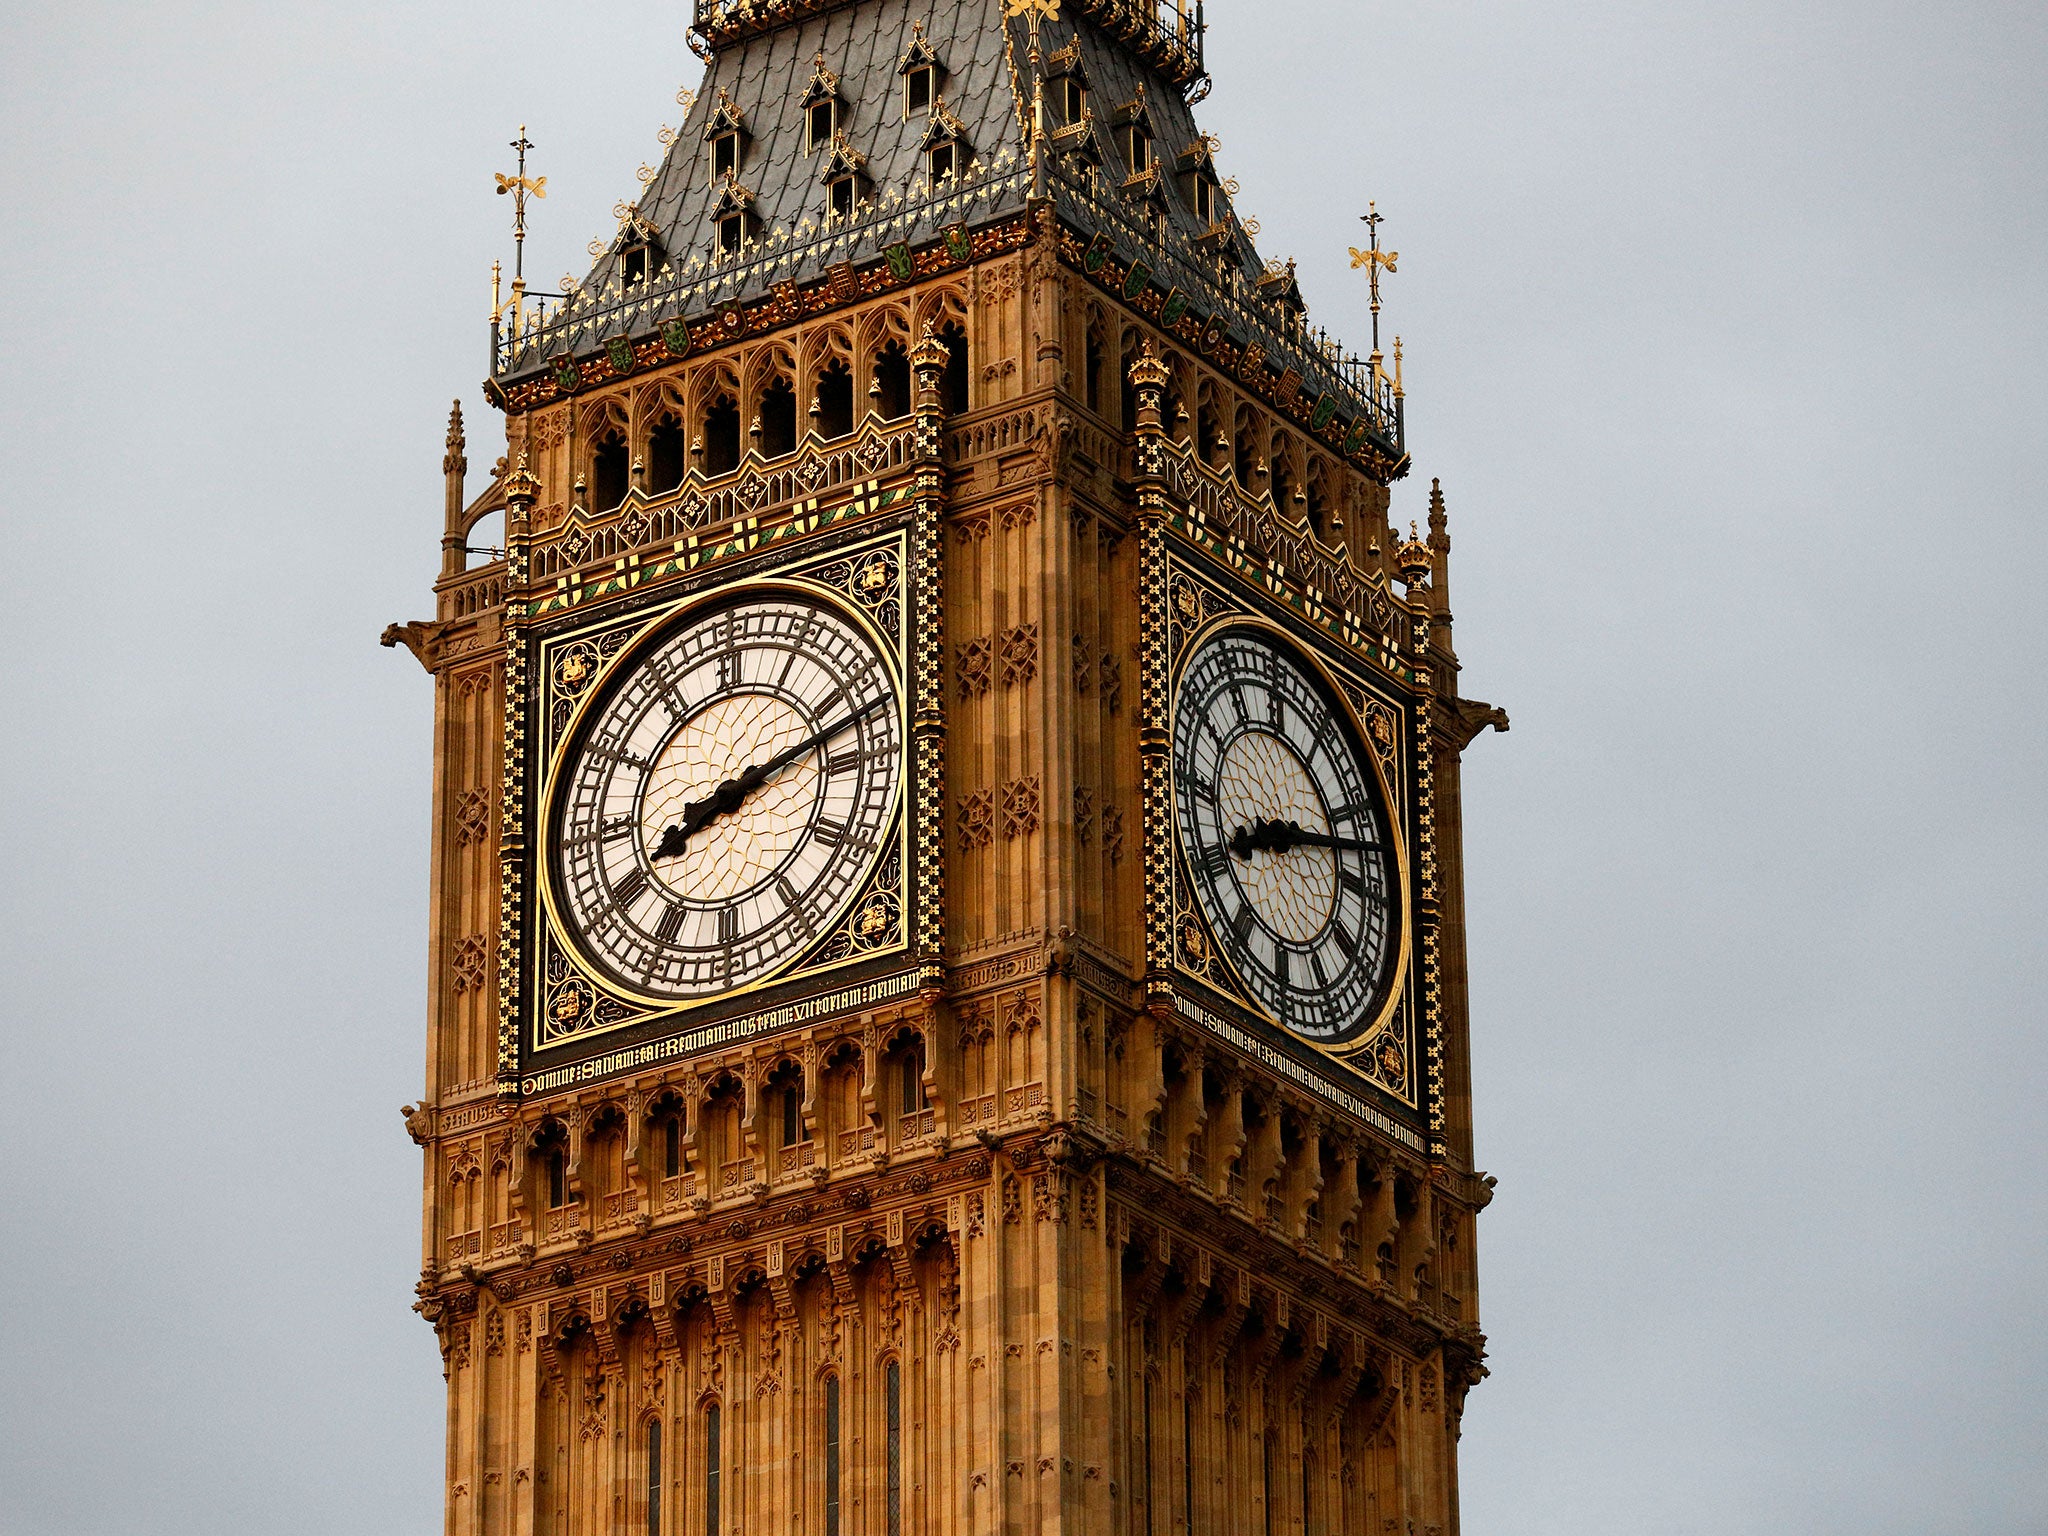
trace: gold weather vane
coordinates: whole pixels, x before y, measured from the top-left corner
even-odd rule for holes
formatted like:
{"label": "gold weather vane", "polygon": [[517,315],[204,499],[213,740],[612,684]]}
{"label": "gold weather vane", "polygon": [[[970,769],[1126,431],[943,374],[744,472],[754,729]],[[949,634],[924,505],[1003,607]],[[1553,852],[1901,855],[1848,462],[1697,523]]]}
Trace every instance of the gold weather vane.
{"label": "gold weather vane", "polygon": [[1366,268],[1369,278],[1373,344],[1372,362],[1375,374],[1379,374],[1382,357],[1379,336],[1379,316],[1381,308],[1380,279],[1382,271],[1392,274],[1397,272],[1398,251],[1381,251],[1379,241],[1379,226],[1385,218],[1377,213],[1376,202],[1369,201],[1369,212],[1360,219],[1368,225],[1370,236],[1368,249],[1351,248],[1352,269]]}
{"label": "gold weather vane", "polygon": [[547,177],[529,178],[526,174],[528,152],[535,146],[527,139],[525,125],[521,125],[518,138],[509,145],[517,152],[517,171],[513,176],[496,173],[496,194],[514,196],[515,269],[511,307],[515,335],[520,328],[525,290],[523,275],[523,248],[526,235],[526,207],[528,198],[545,199]]}

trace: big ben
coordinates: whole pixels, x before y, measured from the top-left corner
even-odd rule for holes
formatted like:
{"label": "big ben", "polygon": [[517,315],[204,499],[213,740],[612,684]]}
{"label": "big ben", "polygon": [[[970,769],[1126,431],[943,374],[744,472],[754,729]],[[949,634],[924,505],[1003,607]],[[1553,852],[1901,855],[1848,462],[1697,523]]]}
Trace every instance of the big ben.
{"label": "big ben", "polygon": [[1405,536],[1390,519],[1392,487],[1411,475],[1399,357],[1357,356],[1311,325],[1292,265],[1263,259],[1192,111],[1210,87],[1201,4],[1176,0],[696,0],[688,36],[705,78],[586,277],[543,297],[518,280],[494,310],[487,396],[505,418],[505,454],[476,493],[459,412],[449,423],[436,618],[390,630],[434,676],[436,751],[427,1090],[407,1122],[425,1157],[421,1313],[437,1334],[447,1383],[446,1530],[471,1536],[951,1536],[1056,1531],[1124,1536],[1450,1536],[1458,1530],[1456,1441],[1467,1391],[1484,1376],[1473,1233],[1492,1186],[1472,1162],[1459,761],[1501,712],[1460,695],[1442,491]]}

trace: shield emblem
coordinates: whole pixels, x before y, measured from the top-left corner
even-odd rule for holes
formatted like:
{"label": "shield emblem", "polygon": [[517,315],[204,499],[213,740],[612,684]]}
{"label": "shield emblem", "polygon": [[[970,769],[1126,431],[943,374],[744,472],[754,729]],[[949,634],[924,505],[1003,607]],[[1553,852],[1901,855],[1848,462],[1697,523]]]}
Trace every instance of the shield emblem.
{"label": "shield emblem", "polygon": [[557,386],[565,392],[571,392],[580,387],[581,381],[580,371],[572,359],[568,357],[557,358],[554,364],[554,376]]}
{"label": "shield emblem", "polygon": [[685,320],[679,318],[670,320],[663,328],[662,339],[665,347],[672,356],[683,357],[688,355],[692,340],[689,326]]}
{"label": "shield emblem", "polygon": [[909,281],[914,275],[914,267],[908,242],[899,242],[884,248],[883,253],[891,275],[898,281]]}
{"label": "shield emblem", "polygon": [[1326,391],[1317,402],[1311,418],[1311,430],[1321,433],[1336,416],[1337,402],[1333,393]]}
{"label": "shield emblem", "polygon": [[610,338],[607,343],[607,358],[614,370],[622,374],[630,372],[634,368],[635,360],[632,346],[626,337],[621,336]]}
{"label": "shield emblem", "polygon": [[1122,288],[1122,296],[1127,300],[1134,300],[1147,289],[1152,269],[1142,261],[1134,261],[1126,275]]}
{"label": "shield emblem", "polygon": [[1082,265],[1085,272],[1094,276],[1102,271],[1113,248],[1113,240],[1106,233],[1098,231],[1083,254]]}
{"label": "shield emblem", "polygon": [[948,227],[944,233],[946,247],[949,254],[955,262],[962,263],[967,262],[972,254],[972,245],[966,226],[962,223]]}
{"label": "shield emblem", "polygon": [[1189,306],[1188,296],[1182,289],[1175,287],[1169,293],[1163,305],[1160,318],[1162,326],[1169,329],[1175,326],[1186,312]]}
{"label": "shield emblem", "polygon": [[1204,327],[1199,343],[1200,350],[1205,352],[1213,351],[1216,345],[1222,340],[1226,330],[1226,324],[1222,316],[1212,316]]}

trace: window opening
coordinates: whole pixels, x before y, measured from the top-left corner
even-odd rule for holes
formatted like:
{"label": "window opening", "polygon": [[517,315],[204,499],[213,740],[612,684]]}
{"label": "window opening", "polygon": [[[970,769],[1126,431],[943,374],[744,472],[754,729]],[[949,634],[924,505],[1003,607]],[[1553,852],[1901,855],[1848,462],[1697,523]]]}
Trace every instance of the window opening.
{"label": "window opening", "polygon": [[739,459],[740,419],[737,403],[729,396],[720,396],[705,411],[703,439],[706,473],[713,475],[725,474],[736,468]]}
{"label": "window opening", "polygon": [[739,165],[739,136],[737,132],[729,132],[715,137],[711,143],[711,173],[714,180],[720,179],[737,172]]}
{"label": "window opening", "polygon": [[797,1087],[791,1086],[784,1089],[782,1097],[783,1122],[782,1127],[783,1147],[792,1147],[802,1144],[801,1093]]}
{"label": "window opening", "polygon": [[1142,1390],[1143,1412],[1143,1480],[1145,1512],[1145,1525],[1147,1536],[1153,1536],[1155,1529],[1153,1475],[1154,1459],[1153,1420],[1153,1405],[1154,1385],[1151,1373],[1148,1369],[1143,1376]]}
{"label": "window opening", "polygon": [[837,128],[837,101],[828,99],[815,102],[808,109],[809,137],[809,146],[812,152],[829,145]]}
{"label": "window opening", "polygon": [[551,1209],[560,1209],[568,1203],[568,1191],[566,1179],[566,1158],[563,1150],[559,1147],[550,1149],[547,1156],[548,1200]]}
{"label": "window opening", "polygon": [[1105,360],[1101,337],[1092,329],[1085,340],[1084,373],[1085,404],[1092,411],[1101,412],[1101,378]]}
{"label": "window opening", "polygon": [[947,415],[963,414],[969,409],[970,381],[969,352],[966,334],[958,324],[950,323],[940,329],[939,337],[947,349],[948,357],[941,384],[942,398]]}
{"label": "window opening", "polygon": [[929,112],[935,98],[935,70],[930,66],[920,66],[909,71],[905,77],[905,114]]}
{"label": "window opening", "polygon": [[840,1384],[837,1375],[826,1377],[824,1387],[825,1493],[824,1536],[840,1536],[840,1482],[841,1478],[840,1423]]}
{"label": "window opening", "polygon": [[652,494],[661,494],[679,487],[685,475],[687,460],[687,437],[681,425],[672,418],[665,418],[651,430],[648,443],[648,488]]}
{"label": "window opening", "polygon": [[717,238],[720,255],[738,255],[745,242],[745,216],[741,213],[734,213],[717,220]]}
{"label": "window opening", "polygon": [[880,415],[886,420],[897,420],[909,414],[911,397],[910,370],[907,353],[899,341],[891,341],[876,357],[874,385]]}
{"label": "window opening", "polygon": [[622,437],[612,433],[596,444],[592,462],[592,510],[607,511],[624,502],[628,485],[629,459],[626,445]]}
{"label": "window opening", "polygon": [[1069,125],[1082,123],[1086,113],[1086,90],[1078,79],[1068,75],[1058,83],[1057,99],[1063,122]]}
{"label": "window opening", "polygon": [[1121,130],[1122,146],[1130,170],[1134,175],[1149,169],[1151,162],[1151,139],[1140,124],[1128,124]]}
{"label": "window opening", "polygon": [[1195,1526],[1195,1467],[1193,1446],[1194,1410],[1192,1393],[1184,1389],[1183,1396],[1183,1469],[1185,1518],[1187,1527],[1191,1533]]}
{"label": "window opening", "polygon": [[797,410],[794,390],[787,379],[778,377],[765,389],[760,402],[761,444],[764,457],[774,460],[795,451]]}
{"label": "window opening", "polygon": [[824,439],[829,441],[851,434],[854,424],[854,394],[852,373],[845,361],[834,359],[819,376],[817,388],[817,404],[819,432]]}
{"label": "window opening", "polygon": [[683,1127],[680,1115],[670,1115],[664,1120],[663,1131],[664,1157],[664,1176],[670,1178],[679,1177],[683,1170]]}
{"label": "window opening", "polygon": [[956,145],[950,143],[942,143],[932,147],[928,154],[930,180],[935,183],[956,174],[958,161]]}
{"label": "window opening", "polygon": [[661,1536],[662,1442],[661,1422],[657,1419],[648,1421],[646,1432],[647,1509],[646,1524],[647,1536]]}
{"label": "window opening", "polygon": [[830,210],[833,217],[843,219],[854,216],[858,200],[856,178],[850,174],[835,179],[828,184]]}
{"label": "window opening", "polygon": [[901,1365],[892,1359],[887,1366],[885,1380],[886,1458],[886,1518],[887,1536],[902,1536]]}
{"label": "window opening", "polygon": [[706,1446],[705,1491],[705,1536],[722,1536],[721,1483],[722,1440],[721,1408],[714,1402],[707,1405],[705,1411]]}

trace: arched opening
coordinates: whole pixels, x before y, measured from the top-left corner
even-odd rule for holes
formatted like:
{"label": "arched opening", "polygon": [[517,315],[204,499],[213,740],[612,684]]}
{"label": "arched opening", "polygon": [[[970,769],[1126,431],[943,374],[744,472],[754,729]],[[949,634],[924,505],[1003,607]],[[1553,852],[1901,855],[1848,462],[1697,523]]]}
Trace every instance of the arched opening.
{"label": "arched opening", "polygon": [[1260,455],[1255,424],[1248,411],[1240,411],[1234,447],[1234,473],[1238,486],[1247,491],[1255,490],[1260,464]]}
{"label": "arched opening", "polygon": [[892,1358],[886,1366],[884,1388],[884,1418],[886,1441],[885,1515],[887,1536],[903,1536],[902,1445],[902,1374],[900,1361]]}
{"label": "arched opening", "polygon": [[850,435],[854,427],[854,383],[851,369],[844,360],[836,358],[829,362],[818,376],[816,398],[817,429],[822,440],[831,441]]}
{"label": "arched opening", "polygon": [[548,1121],[535,1138],[534,1149],[540,1165],[544,1198],[548,1210],[560,1210],[570,1203],[566,1131],[558,1121]]}
{"label": "arched opening", "polygon": [[862,1066],[860,1049],[849,1041],[832,1052],[827,1058],[824,1069],[823,1088],[826,1153],[833,1166],[843,1166],[874,1148],[874,1130],[862,1106]]}
{"label": "arched opening", "polygon": [[839,1376],[835,1373],[826,1376],[823,1385],[824,1515],[824,1536],[841,1536],[841,1390]]}
{"label": "arched opening", "polygon": [[907,351],[899,340],[890,340],[875,357],[873,384],[871,390],[877,413],[885,420],[898,420],[908,415],[911,408],[911,373]]}
{"label": "arched opening", "polygon": [[646,1526],[647,1536],[662,1536],[662,1491],[663,1483],[662,1432],[660,1420],[656,1418],[647,1422],[645,1433],[645,1472]]}
{"label": "arched opening", "polygon": [[623,503],[628,489],[630,461],[624,435],[614,428],[596,441],[592,453],[590,475],[591,508],[595,511],[608,511]]}
{"label": "arched opening", "polygon": [[886,1060],[882,1085],[893,1102],[888,1106],[894,1113],[895,1133],[894,1145],[901,1148],[919,1137],[931,1135],[934,1127],[925,1084],[925,1049],[923,1039],[913,1031],[906,1031],[892,1044]]}
{"label": "arched opening", "polygon": [[505,519],[504,509],[500,508],[481,517],[471,526],[465,538],[464,569],[468,570],[503,559],[505,555],[504,531]]}
{"label": "arched opening", "polygon": [[1270,483],[1275,507],[1282,516],[1290,518],[1298,514],[1294,496],[1295,486],[1291,457],[1283,448],[1274,455]]}
{"label": "arched opening", "polygon": [[687,435],[681,423],[674,416],[665,416],[654,425],[649,435],[647,457],[647,486],[650,494],[661,495],[680,487],[687,467]]}
{"label": "arched opening", "polygon": [[1088,331],[1085,344],[1083,378],[1084,402],[1090,410],[1099,414],[1102,410],[1103,388],[1103,377],[1106,361],[1103,339],[1099,328],[1091,326]]}
{"label": "arched opening", "polygon": [[765,458],[774,459],[791,454],[796,448],[798,411],[794,389],[787,378],[778,376],[769,383],[760,398],[761,449]]}
{"label": "arched opening", "polygon": [[1196,429],[1197,435],[1197,453],[1204,463],[1213,468],[1221,468],[1228,462],[1231,448],[1230,441],[1212,397],[1205,392],[1198,406]]}
{"label": "arched opening", "polygon": [[1136,386],[1131,377],[1131,371],[1142,355],[1139,334],[1134,329],[1125,332],[1119,369],[1121,425],[1127,433],[1136,429],[1138,417],[1138,396]]}
{"label": "arched opening", "polygon": [[702,435],[705,472],[712,476],[727,474],[737,467],[740,455],[740,414],[737,402],[730,394],[720,393],[706,408]]}
{"label": "arched opening", "polygon": [[941,402],[948,416],[964,414],[970,409],[970,362],[968,341],[964,330],[959,324],[948,322],[937,334],[947,350],[947,361],[941,381]]}
{"label": "arched opening", "polygon": [[706,1536],[724,1536],[722,1528],[722,1477],[723,1427],[721,1406],[715,1399],[704,1404],[703,1413],[705,1452],[703,1486]]}
{"label": "arched opening", "polygon": [[1333,502],[1326,469],[1319,460],[1310,470],[1306,490],[1306,514],[1310,527],[1320,541],[1328,542],[1332,539],[1335,522]]}

